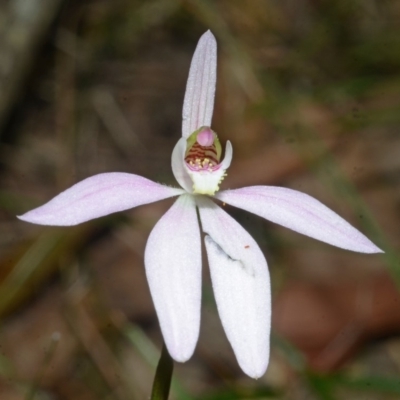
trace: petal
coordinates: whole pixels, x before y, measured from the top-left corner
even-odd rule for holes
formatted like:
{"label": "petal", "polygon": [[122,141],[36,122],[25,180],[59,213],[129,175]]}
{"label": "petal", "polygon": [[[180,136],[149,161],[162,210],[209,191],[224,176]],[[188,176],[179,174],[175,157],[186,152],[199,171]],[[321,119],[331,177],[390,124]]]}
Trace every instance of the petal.
{"label": "petal", "polygon": [[199,207],[202,228],[207,235],[205,240],[211,275],[217,306],[223,326],[237,358],[239,364],[245,373],[254,378],[262,376],[267,368],[269,357],[269,345],[271,310],[270,280],[266,260],[254,239],[232,218],[220,208],[208,199],[198,197],[196,201]]}
{"label": "petal", "polygon": [[45,204],[18,217],[19,219],[36,224],[47,225],[68,226],[77,224],[116,212],[126,210],[144,204],[150,203],[181,194],[183,190],[168,187],[151,181],[145,178],[136,175],[125,173],[103,173],[88,178],[78,183],[61,193]]}
{"label": "petal", "polygon": [[221,164],[221,167],[226,170],[230,166],[232,159],[233,154],[233,150],[231,142],[228,140],[226,144],[225,153],[224,159],[223,160]]}
{"label": "petal", "polygon": [[186,138],[196,130],[202,126],[211,126],[211,121],[213,112],[216,81],[217,46],[215,38],[211,32],[207,31],[200,39],[193,56],[188,77],[184,101],[182,119],[183,117],[182,128],[182,136]]}
{"label": "petal", "polygon": [[361,233],[342,218],[313,197],[291,189],[271,186],[253,186],[239,189],[220,192],[215,196],[221,201],[250,212],[305,235],[341,248],[364,253],[376,253],[383,252]]}
{"label": "petal", "polygon": [[176,361],[183,362],[189,359],[192,355],[198,339],[200,323],[201,285],[201,247],[200,234],[194,199],[189,195],[184,195],[179,198],[165,215],[161,218],[152,231],[147,242],[145,253],[145,267],[151,293],[165,342],[170,354]]}
{"label": "petal", "polygon": [[171,162],[173,174],[180,185],[186,192],[190,193],[194,192],[192,188],[193,184],[192,180],[189,175],[184,160],[187,143],[186,138],[181,138],[177,143],[173,149]]}

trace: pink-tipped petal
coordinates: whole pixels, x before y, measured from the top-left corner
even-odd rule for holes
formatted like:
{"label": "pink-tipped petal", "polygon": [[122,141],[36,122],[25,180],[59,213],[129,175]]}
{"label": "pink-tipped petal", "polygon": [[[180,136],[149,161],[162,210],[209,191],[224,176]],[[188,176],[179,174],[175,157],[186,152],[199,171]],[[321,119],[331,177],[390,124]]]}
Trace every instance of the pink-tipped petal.
{"label": "pink-tipped petal", "polygon": [[206,235],[205,241],[214,292],[218,310],[224,329],[231,344],[240,366],[245,373],[253,378],[258,378],[264,374],[268,365],[269,357],[269,348],[271,309],[270,279],[266,260],[254,239],[232,218],[225,212],[211,201],[203,197],[198,197],[196,201],[199,207],[202,227]]}
{"label": "pink-tipped petal", "polygon": [[194,199],[189,195],[182,195],[159,221],[152,231],[147,242],[145,253],[145,267],[151,293],[165,342],[170,354],[176,361],[183,362],[189,359],[192,355],[198,339],[200,323],[201,285],[201,241]]}
{"label": "pink-tipped petal", "polygon": [[250,212],[300,233],[341,248],[363,253],[378,253],[383,252],[361,233],[333,211],[314,198],[301,192],[286,188],[269,186],[255,186],[220,192],[215,196],[221,201]]}
{"label": "pink-tipped petal", "polygon": [[185,191],[189,193],[193,193],[193,183],[187,170],[184,159],[187,144],[187,140],[185,138],[181,138],[177,143],[174,148],[172,153],[171,162],[172,170],[176,180]]}
{"label": "pink-tipped petal", "polygon": [[61,193],[45,204],[18,217],[20,219],[29,222],[42,225],[67,226],[75,225],[89,220],[157,201],[182,194],[183,190],[168,187],[151,181],[145,178],[136,175],[125,173],[103,173],[88,178],[74,185]]}
{"label": "pink-tipped petal", "polygon": [[211,32],[209,30],[201,36],[192,59],[186,89],[183,108],[182,120],[182,136],[186,138],[202,126],[211,126],[212,114],[213,114],[216,80],[217,46],[215,38]]}

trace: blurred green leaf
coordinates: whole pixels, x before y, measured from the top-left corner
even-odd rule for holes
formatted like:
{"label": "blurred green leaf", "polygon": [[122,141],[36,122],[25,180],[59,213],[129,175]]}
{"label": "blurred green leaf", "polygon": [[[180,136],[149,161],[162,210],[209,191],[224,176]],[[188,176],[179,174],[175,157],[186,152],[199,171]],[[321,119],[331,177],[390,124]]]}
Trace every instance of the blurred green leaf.
{"label": "blurred green leaf", "polygon": [[333,378],[332,378],[336,385],[344,386],[357,391],[376,392],[381,392],[391,394],[396,394],[400,396],[400,379],[396,378],[389,378],[377,376],[369,376],[354,378],[347,376],[343,374],[333,375]]}

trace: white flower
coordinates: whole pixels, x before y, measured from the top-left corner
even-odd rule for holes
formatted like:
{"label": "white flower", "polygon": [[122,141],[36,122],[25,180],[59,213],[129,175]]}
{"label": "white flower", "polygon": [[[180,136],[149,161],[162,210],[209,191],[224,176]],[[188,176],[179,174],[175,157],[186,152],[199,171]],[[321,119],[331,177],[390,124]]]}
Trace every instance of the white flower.
{"label": "white flower", "polygon": [[18,218],[28,222],[45,225],[74,225],[116,212],[179,195],[175,203],[160,219],[150,234],[145,251],[145,266],[150,289],[166,344],[170,354],[176,361],[185,362],[193,353],[199,336],[201,295],[201,238],[196,207],[199,211],[202,230],[206,234],[205,242],[218,311],[227,336],[243,372],[254,378],[262,377],[268,365],[271,312],[270,280],[266,260],[254,239],[231,217],[210,199],[210,195],[223,202],[243,209],[303,234],[345,249],[365,253],[377,253],[382,252],[371,241],[340,217],[317,200],[303,193],[282,187],[256,186],[218,192],[220,184],[232,160],[232,145],[227,141],[225,156],[221,162],[222,149],[217,136],[210,128],[213,110],[216,79],[216,40],[209,30],[200,39],[191,64],[183,108],[182,136],[172,152],[172,166],[173,172],[182,189],[170,188],[136,175],[125,173],[104,173],[85,179],[60,194],[44,205],[26,213]]}

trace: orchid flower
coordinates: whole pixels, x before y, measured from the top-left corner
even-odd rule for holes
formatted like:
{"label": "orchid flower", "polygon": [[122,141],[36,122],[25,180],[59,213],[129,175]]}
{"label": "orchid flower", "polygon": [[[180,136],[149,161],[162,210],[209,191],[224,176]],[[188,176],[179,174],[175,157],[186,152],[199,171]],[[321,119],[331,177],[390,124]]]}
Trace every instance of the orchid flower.
{"label": "orchid flower", "polygon": [[113,213],[176,196],[177,200],[155,225],[148,239],[145,251],[145,265],[148,282],[165,342],[170,354],[176,361],[183,362],[189,359],[193,353],[199,336],[201,295],[201,237],[197,209],[204,238],[218,312],[224,329],[240,366],[249,377],[257,378],[263,375],[268,365],[271,312],[270,278],[265,257],[252,237],[230,216],[214,202],[212,198],[250,212],[276,223],[308,236],[341,248],[363,253],[380,253],[380,249],[342,218],[315,199],[306,194],[287,188],[268,186],[255,186],[238,189],[219,191],[219,187],[231,162],[233,149],[229,140],[222,158],[222,148],[216,133],[210,128],[213,110],[216,81],[216,40],[209,30],[200,39],[191,63],[183,107],[182,135],[172,153],[172,171],[181,188],[172,188],[133,174],[123,173],[104,173],[87,178],[61,193],[45,204],[19,217],[23,221],[44,225],[70,226]]}

